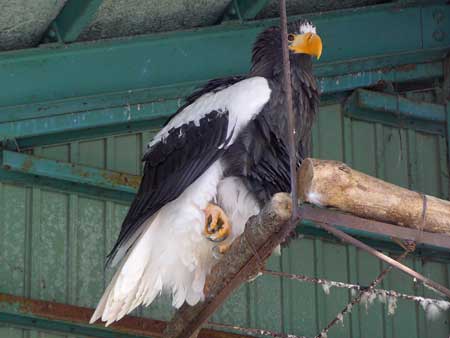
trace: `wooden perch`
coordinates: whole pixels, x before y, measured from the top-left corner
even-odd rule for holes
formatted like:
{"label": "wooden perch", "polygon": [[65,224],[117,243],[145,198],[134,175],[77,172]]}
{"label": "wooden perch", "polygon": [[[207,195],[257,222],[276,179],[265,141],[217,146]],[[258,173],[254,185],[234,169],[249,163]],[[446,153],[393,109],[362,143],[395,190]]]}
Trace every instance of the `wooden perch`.
{"label": "wooden perch", "polygon": [[292,206],[290,195],[284,193],[279,193],[274,196],[258,215],[250,218],[246,225],[244,233],[233,242],[229,250],[213,268],[206,281],[205,290],[206,300],[192,307],[185,304],[180,308],[169,323],[164,333],[164,337],[173,338],[186,338],[194,336],[199,329],[236,288],[260,271],[264,262],[270,255],[276,246],[281,243],[286,236],[295,227],[294,223],[288,222],[291,216]]}
{"label": "wooden perch", "polygon": [[299,199],[321,206],[329,206],[366,218],[431,232],[450,234],[450,202],[402,188],[362,173],[352,169],[342,162],[308,158],[304,160],[298,174],[298,189]]}

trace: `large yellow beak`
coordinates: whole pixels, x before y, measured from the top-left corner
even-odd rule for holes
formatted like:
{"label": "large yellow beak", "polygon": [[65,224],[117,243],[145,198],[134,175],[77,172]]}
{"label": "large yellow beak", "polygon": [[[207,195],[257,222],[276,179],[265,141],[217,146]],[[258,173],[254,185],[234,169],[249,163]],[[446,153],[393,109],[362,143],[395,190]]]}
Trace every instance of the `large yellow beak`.
{"label": "large yellow beak", "polygon": [[295,35],[293,41],[290,43],[289,48],[291,50],[295,53],[301,53],[310,55],[315,56],[319,59],[321,55],[322,51],[322,41],[318,34],[311,33],[307,33],[303,34]]}

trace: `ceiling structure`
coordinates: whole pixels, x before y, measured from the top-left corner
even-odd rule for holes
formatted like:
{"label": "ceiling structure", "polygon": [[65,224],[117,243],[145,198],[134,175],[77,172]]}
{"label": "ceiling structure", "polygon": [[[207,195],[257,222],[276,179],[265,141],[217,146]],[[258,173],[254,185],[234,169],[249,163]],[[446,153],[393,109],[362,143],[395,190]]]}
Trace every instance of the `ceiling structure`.
{"label": "ceiling structure", "polygon": [[[88,13],[89,19],[84,21],[75,39],[69,40],[86,41],[133,36],[143,34],[181,30],[220,24],[230,11],[234,11],[234,6],[255,6],[258,10],[250,17],[260,19],[278,17],[278,0],[173,0],[169,1],[149,0],[44,0],[0,0],[0,51],[37,47],[44,39],[46,33],[54,21],[58,22],[66,9],[75,8],[75,12],[83,6],[92,6]],[[329,0],[312,1],[302,0],[287,0],[288,15],[294,15],[358,7],[388,2],[388,0],[347,0],[343,1]],[[78,10],[78,17],[86,15],[82,10]]]}

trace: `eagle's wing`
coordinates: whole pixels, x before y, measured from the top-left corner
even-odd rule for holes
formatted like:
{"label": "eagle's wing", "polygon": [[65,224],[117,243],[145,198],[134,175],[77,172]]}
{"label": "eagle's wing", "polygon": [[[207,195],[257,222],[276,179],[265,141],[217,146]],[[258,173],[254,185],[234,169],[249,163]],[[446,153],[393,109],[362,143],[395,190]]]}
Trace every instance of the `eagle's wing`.
{"label": "eagle's wing", "polygon": [[144,157],[144,176],[138,193],[123,223],[119,238],[108,259],[113,265],[121,259],[121,263],[108,287],[105,291],[92,317],[91,323],[100,318],[108,324],[121,318],[142,303],[149,304],[163,291],[171,293],[173,297],[172,304],[179,308],[185,301],[192,306],[202,299],[205,279],[215,260],[211,251],[212,243],[204,239],[202,232],[204,225],[203,210],[215,196],[224,170],[221,156],[236,139],[237,135],[257,116],[270,99],[271,91],[268,81],[261,77],[253,77],[213,90],[209,90],[185,107],[166,124],[150,143]]}
{"label": "eagle's wing", "polygon": [[267,81],[260,77],[246,79],[236,78],[227,78],[222,81],[216,80],[207,84],[201,95],[197,93],[194,99],[173,117],[149,144],[143,159],[145,162],[143,178],[138,192],[122,225],[117,242],[108,256],[107,264],[114,266],[124,255],[138,237],[140,232],[141,225],[165,204],[175,199],[220,157],[243,127],[258,113],[270,98],[270,91]]}
{"label": "eagle's wing", "polygon": [[[117,242],[108,257],[107,263],[116,264],[131,245],[133,241],[129,242],[134,236],[141,225],[158,210],[167,203],[175,199],[213,163],[223,152],[228,144],[233,133],[233,129],[227,136],[229,111],[219,111],[213,110],[200,119],[197,125],[192,121],[175,128],[170,129],[165,137],[148,149],[143,158],[145,162],[143,177],[137,194],[131,205],[127,215],[123,222]],[[114,259],[120,247],[122,247],[122,253]]]}

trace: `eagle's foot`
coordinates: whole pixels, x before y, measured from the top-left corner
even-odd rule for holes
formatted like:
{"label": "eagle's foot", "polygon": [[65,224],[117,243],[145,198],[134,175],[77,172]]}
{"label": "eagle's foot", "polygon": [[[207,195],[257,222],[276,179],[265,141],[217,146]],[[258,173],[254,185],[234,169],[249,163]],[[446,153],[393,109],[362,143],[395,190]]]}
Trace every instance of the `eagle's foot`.
{"label": "eagle's foot", "polygon": [[231,224],[227,216],[223,210],[218,206],[212,203],[209,203],[205,210],[205,224],[204,233],[206,238],[214,242],[222,242],[228,237],[231,232]]}

